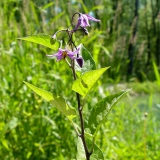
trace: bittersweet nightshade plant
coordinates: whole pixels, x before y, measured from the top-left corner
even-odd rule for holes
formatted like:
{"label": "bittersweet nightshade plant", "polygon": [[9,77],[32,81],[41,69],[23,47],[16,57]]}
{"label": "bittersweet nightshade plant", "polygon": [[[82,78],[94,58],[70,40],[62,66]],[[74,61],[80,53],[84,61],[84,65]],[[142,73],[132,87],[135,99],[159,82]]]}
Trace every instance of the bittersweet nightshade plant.
{"label": "bittersweet nightshade plant", "polygon": [[[60,30],[55,33],[51,36],[47,35],[36,35],[28,37],[20,38],[19,39],[28,41],[40,44],[50,48],[56,52],[51,55],[46,55],[49,57],[56,57],[58,61],[63,60],[67,63],[73,74],[74,81],[71,88],[75,93],[77,101],[77,106],[72,107],[67,103],[65,99],[59,96],[44,90],[26,82],[23,82],[36,93],[55,107],[64,115],[66,116],[75,130],[77,134],[78,139],[77,140],[77,155],[75,152],[75,158],[78,160],[105,160],[102,152],[95,142],[95,137],[101,126],[106,120],[106,117],[115,105],[123,96],[129,92],[129,90],[119,92],[103,98],[98,101],[92,108],[89,112],[89,116],[85,117],[83,115],[83,109],[85,100],[87,96],[91,91],[100,77],[109,67],[101,68],[96,70],[96,65],[91,53],[81,44],[77,46],[74,39],[73,41],[73,35],[79,30],[83,32],[85,36],[89,34],[86,27],[90,26],[88,21],[91,20],[96,22],[100,22],[100,20],[96,19],[91,16],[87,14],[77,13],[77,12],[72,16],[72,28],[70,27],[66,29]],[[57,39],[59,33],[65,33],[69,36],[65,46],[62,50],[62,41],[58,40]],[[79,117],[80,125],[77,124],[72,120]],[[78,14],[77,24],[73,23],[76,14]],[[61,42],[61,47],[59,47],[59,42]],[[76,109],[79,113],[77,115]],[[71,81],[67,83],[72,83]]]}

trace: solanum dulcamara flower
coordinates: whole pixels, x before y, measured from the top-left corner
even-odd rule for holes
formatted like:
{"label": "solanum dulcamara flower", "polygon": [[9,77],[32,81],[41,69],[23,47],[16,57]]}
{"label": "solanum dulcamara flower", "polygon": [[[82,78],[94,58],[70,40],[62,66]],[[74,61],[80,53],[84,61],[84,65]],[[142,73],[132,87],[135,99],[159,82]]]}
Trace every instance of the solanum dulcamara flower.
{"label": "solanum dulcamara flower", "polygon": [[87,14],[81,14],[80,12],[80,16],[79,16],[77,25],[75,29],[73,30],[75,30],[80,26],[84,28],[88,26],[90,26],[89,21],[90,20],[98,22],[100,22],[100,20],[96,19],[93,17]]}
{"label": "solanum dulcamara flower", "polygon": [[80,67],[84,66],[83,65],[83,58],[79,56],[80,48],[76,48],[78,49],[74,51],[73,52],[67,49],[63,49],[59,48],[57,53],[56,54],[48,55],[46,56],[51,57],[56,57],[57,59],[57,61],[59,61],[66,58],[67,56],[71,59],[76,59],[78,64],[79,64]]}
{"label": "solanum dulcamara flower", "polygon": [[72,52],[72,51],[65,49],[63,49],[59,48],[57,53],[56,54],[48,55],[46,56],[53,57],[55,56],[57,59],[57,61],[60,61],[61,59],[65,59],[67,56],[72,59],[75,59],[77,54],[78,54],[80,49],[78,49]]}

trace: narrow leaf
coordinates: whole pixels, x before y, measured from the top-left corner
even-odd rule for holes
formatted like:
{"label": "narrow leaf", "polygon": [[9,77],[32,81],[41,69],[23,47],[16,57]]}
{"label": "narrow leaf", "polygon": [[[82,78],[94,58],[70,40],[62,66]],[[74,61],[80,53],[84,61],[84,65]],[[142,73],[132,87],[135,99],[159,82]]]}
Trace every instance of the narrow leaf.
{"label": "narrow leaf", "polygon": [[152,62],[155,75],[157,82],[157,83],[160,87],[160,74],[158,68],[158,67],[154,61]]}
{"label": "narrow leaf", "polygon": [[84,97],[86,96],[88,92],[92,89],[95,84],[100,77],[109,67],[105,67],[107,68],[102,68],[97,70],[93,70],[85,73],[73,83],[72,88],[72,90],[78,93]]}
{"label": "narrow leaf", "polygon": [[127,94],[130,90],[125,90],[127,91],[123,91],[106,97],[100,100],[95,106],[92,110],[88,120],[88,124],[86,128],[89,129],[91,134],[95,136],[95,135],[98,131],[101,125],[105,120],[106,117],[111,110],[122,97]]}
{"label": "narrow leaf", "polygon": [[50,37],[50,35],[40,34],[41,35],[37,35],[26,37],[18,38],[18,39],[27,41],[36,43],[52,49],[55,50],[57,50],[59,47],[59,42],[57,41],[52,45],[50,42],[51,35]]}
{"label": "narrow leaf", "polygon": [[62,98],[62,97],[54,95],[51,93],[40,88],[35,87],[35,86],[24,81],[25,84],[36,93],[51,104],[53,105],[61,112],[70,120],[72,120],[75,116],[76,118],[76,111],[73,107],[69,106],[68,105],[65,100],[65,99]]}

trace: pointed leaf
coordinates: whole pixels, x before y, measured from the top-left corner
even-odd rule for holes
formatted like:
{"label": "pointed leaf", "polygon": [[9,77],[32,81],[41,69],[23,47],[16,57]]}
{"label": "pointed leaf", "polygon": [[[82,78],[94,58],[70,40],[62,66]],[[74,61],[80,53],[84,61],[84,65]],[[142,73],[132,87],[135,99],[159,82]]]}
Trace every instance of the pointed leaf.
{"label": "pointed leaf", "polygon": [[[85,152],[82,141],[80,137],[78,137],[77,144],[77,152],[76,159],[79,160],[86,160]],[[94,147],[93,152],[90,158],[90,160],[104,160],[104,157],[102,152],[99,147],[95,144],[94,143]],[[89,146],[92,146],[92,141],[88,138],[86,136],[86,139],[88,143]]]}
{"label": "pointed leaf", "polygon": [[55,50],[57,50],[59,47],[59,41],[57,41],[53,44],[51,44],[50,39],[51,41],[51,36],[50,35],[40,34],[41,35],[36,35],[27,37],[23,37],[19,38],[18,39],[27,41],[36,43],[52,49]]}
{"label": "pointed leaf", "polygon": [[123,96],[127,94],[130,90],[125,90],[127,91],[123,91],[106,97],[100,100],[95,106],[92,110],[88,120],[88,124],[86,128],[88,129],[89,128],[91,134],[95,136],[95,135],[98,131],[101,125],[105,120],[106,117],[110,111]]}
{"label": "pointed leaf", "polygon": [[72,90],[78,93],[84,97],[86,96],[88,92],[92,89],[95,84],[100,77],[109,67],[105,67],[107,68],[102,68],[97,70],[93,70],[85,73],[73,83],[72,88]]}
{"label": "pointed leaf", "polygon": [[73,107],[69,106],[68,105],[65,100],[65,99],[62,98],[62,97],[54,95],[51,93],[40,88],[35,87],[35,86],[24,81],[25,84],[36,93],[44,99],[53,105],[60,111],[70,120],[72,120],[75,116],[76,118],[76,111]]}
{"label": "pointed leaf", "polygon": [[6,149],[9,150],[9,148],[7,140],[3,139],[2,138],[1,142]]}

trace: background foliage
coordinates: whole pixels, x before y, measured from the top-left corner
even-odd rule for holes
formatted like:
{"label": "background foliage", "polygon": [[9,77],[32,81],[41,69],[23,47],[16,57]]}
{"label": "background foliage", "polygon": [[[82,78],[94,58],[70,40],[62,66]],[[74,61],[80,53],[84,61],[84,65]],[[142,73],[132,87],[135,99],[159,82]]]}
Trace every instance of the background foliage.
{"label": "background foliage", "polygon": [[75,158],[76,148],[76,135],[69,123],[58,111],[28,89],[23,83],[24,80],[53,93],[62,95],[76,107],[75,97],[70,88],[72,79],[71,73],[67,66],[63,61],[56,63],[55,60],[47,58],[46,54],[54,52],[42,46],[17,40],[17,38],[41,33],[45,33],[51,35],[58,30],[70,26],[70,19],[74,12],[88,13],[101,20],[101,24],[95,23],[89,28],[90,35],[84,38],[80,33],[76,38],[77,44],[82,43],[91,52],[98,67],[102,67],[111,66],[98,83],[98,85],[88,97],[89,103],[86,102],[85,111],[92,107],[100,98],[120,90],[132,87],[133,89],[132,93],[121,102],[117,106],[110,114],[107,118],[107,122],[98,133],[96,141],[101,148],[105,155],[105,160],[130,159],[137,159],[158,160],[160,157],[160,125],[159,121],[160,109],[160,101],[159,97],[160,85],[160,76],[159,72],[160,60],[160,1],[156,0],[135,0],[131,1],[125,0],[68,0],[43,0],[1,0],[0,3],[0,100],[0,159],[4,160],[25,159],[66,159],[70,160]]}

